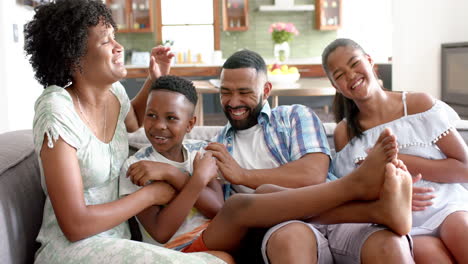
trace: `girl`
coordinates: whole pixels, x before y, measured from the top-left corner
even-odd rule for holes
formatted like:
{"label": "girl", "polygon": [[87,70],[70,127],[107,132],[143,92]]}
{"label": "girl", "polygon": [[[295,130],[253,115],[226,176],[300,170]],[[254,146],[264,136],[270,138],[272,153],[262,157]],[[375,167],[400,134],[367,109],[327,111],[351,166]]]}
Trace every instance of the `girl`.
{"label": "girl", "polygon": [[[450,263],[455,261],[459,263],[468,263],[466,248],[468,241],[468,183],[468,148],[454,127],[454,122],[459,119],[455,111],[444,103],[424,93],[397,93],[383,90],[373,69],[374,63],[371,57],[354,41],[347,39],[337,39],[327,46],[322,55],[322,63],[329,79],[337,91],[334,102],[334,112],[337,125],[334,136],[337,154],[332,165],[336,176],[341,177],[355,169],[360,162],[365,159],[367,151],[383,129],[389,127],[393,130],[399,141],[399,157],[405,164],[412,175],[422,174],[422,180],[414,184],[413,209],[413,227],[411,233],[414,237],[414,255],[416,262],[429,263]],[[427,201],[434,196],[416,194],[428,192],[434,190],[435,197],[431,203]]]}

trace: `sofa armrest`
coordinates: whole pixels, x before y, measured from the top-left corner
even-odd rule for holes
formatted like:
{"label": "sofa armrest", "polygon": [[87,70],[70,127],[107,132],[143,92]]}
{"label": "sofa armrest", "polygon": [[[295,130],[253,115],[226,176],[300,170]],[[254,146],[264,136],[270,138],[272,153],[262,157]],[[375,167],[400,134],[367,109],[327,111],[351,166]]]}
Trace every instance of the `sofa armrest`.
{"label": "sofa armrest", "polygon": [[40,172],[38,164],[38,160],[33,148],[32,131],[28,130],[26,131],[16,131],[0,135],[0,244],[0,263],[32,263],[34,260],[34,255],[39,246],[35,241],[42,221],[43,208],[45,197],[41,187]]}

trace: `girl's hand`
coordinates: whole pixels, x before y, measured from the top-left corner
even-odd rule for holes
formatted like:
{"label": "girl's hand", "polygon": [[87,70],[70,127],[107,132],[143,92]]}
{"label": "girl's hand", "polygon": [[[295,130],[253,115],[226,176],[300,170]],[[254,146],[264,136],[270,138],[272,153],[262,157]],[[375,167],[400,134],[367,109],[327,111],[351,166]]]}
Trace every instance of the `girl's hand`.
{"label": "girl's hand", "polygon": [[[422,211],[433,204],[434,203],[430,201],[436,196],[432,194],[427,194],[434,191],[434,189],[433,188],[423,187],[413,187],[412,210],[415,211]],[[413,177],[413,184],[417,182],[422,178],[421,174],[419,174]]]}
{"label": "girl's hand", "polygon": [[139,186],[143,186],[152,181],[168,181],[169,173],[173,167],[170,165],[165,163],[152,161],[143,160],[132,164],[129,168],[126,176],[130,178],[131,182]]}
{"label": "girl's hand", "polygon": [[158,181],[159,182],[154,182],[144,187],[143,188],[148,190],[154,205],[163,205],[167,204],[175,197],[176,193],[175,189],[170,185],[169,184],[164,182]]}
{"label": "girl's hand", "polygon": [[161,76],[168,75],[170,71],[171,60],[174,56],[174,54],[170,52],[170,47],[158,46],[151,50],[151,54],[149,72],[150,78],[153,82],[155,80]]}
{"label": "girl's hand", "polygon": [[193,177],[197,177],[206,185],[214,178],[216,178],[218,174],[218,168],[216,164],[216,160],[215,159],[210,152],[206,152],[202,155],[199,151],[197,153],[194,160],[193,167],[194,167],[193,172]]}

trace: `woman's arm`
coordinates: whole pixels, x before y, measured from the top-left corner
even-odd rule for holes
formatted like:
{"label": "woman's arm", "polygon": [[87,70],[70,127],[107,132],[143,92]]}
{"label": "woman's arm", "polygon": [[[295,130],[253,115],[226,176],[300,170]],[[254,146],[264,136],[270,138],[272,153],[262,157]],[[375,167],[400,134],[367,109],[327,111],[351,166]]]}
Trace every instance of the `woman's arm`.
{"label": "woman's arm", "polygon": [[174,57],[174,54],[170,52],[170,48],[168,47],[159,46],[152,49],[151,53],[149,70],[149,74],[145,82],[139,92],[131,102],[130,110],[125,120],[126,127],[128,132],[133,132],[142,126],[143,121],[146,108],[147,99],[150,91],[151,85],[155,80],[161,76],[169,74],[170,70],[170,65],[172,57]]}
{"label": "woman's arm", "polygon": [[95,205],[86,205],[83,192],[83,184],[78,161],[76,154],[76,150],[60,138],[55,143],[53,149],[47,146],[48,138],[45,136],[40,154],[48,192],[52,205],[60,227],[65,236],[72,242],[77,241],[102,232],[112,228],[120,224],[149,206],[157,204],[165,204],[172,199],[174,192],[173,188],[169,185],[164,183],[154,183],[138,191],[119,200],[113,201],[108,203]]}

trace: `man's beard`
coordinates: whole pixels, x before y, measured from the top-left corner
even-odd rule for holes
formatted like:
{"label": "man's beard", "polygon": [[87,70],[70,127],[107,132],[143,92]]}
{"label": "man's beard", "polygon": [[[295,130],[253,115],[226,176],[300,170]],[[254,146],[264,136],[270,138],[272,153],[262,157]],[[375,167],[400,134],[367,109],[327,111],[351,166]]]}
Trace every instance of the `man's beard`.
{"label": "man's beard", "polygon": [[[223,109],[224,113],[232,127],[236,130],[244,130],[254,126],[258,123],[258,117],[263,107],[263,103],[261,99],[260,98],[259,102],[255,108],[250,108],[244,105],[243,106],[239,106],[232,108],[228,106]],[[238,109],[240,108],[247,108],[249,113],[247,117],[244,119],[240,120],[236,120],[232,119],[230,113],[229,114],[229,109]]]}

